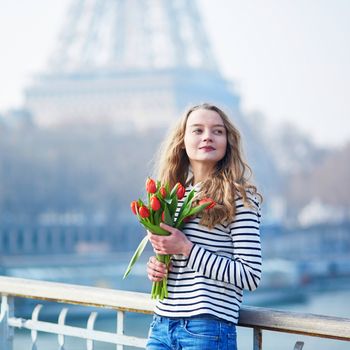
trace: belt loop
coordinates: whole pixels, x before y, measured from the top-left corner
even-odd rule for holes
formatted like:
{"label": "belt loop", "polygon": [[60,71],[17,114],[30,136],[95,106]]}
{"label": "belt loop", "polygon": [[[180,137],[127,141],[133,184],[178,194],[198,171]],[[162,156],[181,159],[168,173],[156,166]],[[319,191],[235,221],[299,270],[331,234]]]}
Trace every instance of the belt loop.
{"label": "belt loop", "polygon": [[162,317],[156,314],[155,313],[153,317],[154,319],[154,320],[160,323],[162,322]]}

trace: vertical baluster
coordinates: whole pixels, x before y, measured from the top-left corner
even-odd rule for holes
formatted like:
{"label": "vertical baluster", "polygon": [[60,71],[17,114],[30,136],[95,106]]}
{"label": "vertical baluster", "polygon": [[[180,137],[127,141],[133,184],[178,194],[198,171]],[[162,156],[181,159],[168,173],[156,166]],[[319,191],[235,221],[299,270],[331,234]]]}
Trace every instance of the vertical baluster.
{"label": "vertical baluster", "polygon": [[[38,304],[34,309],[32,313],[32,320],[34,321],[38,321],[39,315],[40,312],[43,306],[44,305]],[[37,343],[36,345],[38,333],[37,330],[31,330],[32,347],[31,350],[37,350]]]}
{"label": "vertical baluster", "polygon": [[14,306],[13,297],[2,296],[0,314],[0,349],[9,350],[13,350],[13,342],[14,332],[13,328],[8,325],[8,319],[14,315]]}
{"label": "vertical baluster", "polygon": [[302,350],[304,345],[304,342],[300,341],[297,341],[295,345],[294,350]]}
{"label": "vertical baluster", "polygon": [[[124,333],[124,312],[119,310],[118,309],[117,316],[117,334],[119,335],[123,335]],[[117,350],[123,350],[125,346],[118,344],[116,347]]]}
{"label": "vertical baluster", "polygon": [[[96,313],[98,312],[91,312],[91,313],[88,319],[87,325],[87,329],[89,330],[93,330],[94,328],[95,322],[98,314]],[[87,350],[93,350],[94,348],[94,341],[90,339],[88,339],[87,342]]]}
{"label": "vertical baluster", "polygon": [[[66,316],[68,312],[68,308],[63,308],[60,313],[58,319],[58,324],[64,326],[65,324]],[[59,347],[58,350],[64,350],[64,347],[65,339],[64,335],[60,334],[58,336],[58,343]]]}
{"label": "vertical baluster", "polygon": [[261,328],[255,328],[254,326],[253,331],[253,338],[254,336],[253,345],[253,350],[262,350],[262,332]]}

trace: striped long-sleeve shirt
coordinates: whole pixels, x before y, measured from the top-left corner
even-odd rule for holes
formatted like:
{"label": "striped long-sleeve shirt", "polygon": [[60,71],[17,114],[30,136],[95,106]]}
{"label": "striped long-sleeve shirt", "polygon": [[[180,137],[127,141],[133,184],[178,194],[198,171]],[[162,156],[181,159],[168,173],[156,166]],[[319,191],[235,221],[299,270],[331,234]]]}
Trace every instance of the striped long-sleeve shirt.
{"label": "striped long-sleeve shirt", "polygon": [[[168,297],[163,300],[158,300],[155,307],[155,314],[167,317],[190,317],[202,314],[210,314],[237,324],[239,311],[243,295],[243,289],[253,290],[257,288],[261,275],[261,252],[259,228],[260,222],[260,208],[258,200],[255,196],[248,194],[249,198],[252,202],[253,208],[244,206],[242,198],[237,198],[235,202],[236,206],[236,215],[232,222],[225,225],[221,224],[217,225],[211,230],[199,224],[199,217],[187,222],[182,231],[194,245],[188,258],[178,254],[172,257],[172,266],[168,276]],[[186,190],[187,194],[191,187]]]}

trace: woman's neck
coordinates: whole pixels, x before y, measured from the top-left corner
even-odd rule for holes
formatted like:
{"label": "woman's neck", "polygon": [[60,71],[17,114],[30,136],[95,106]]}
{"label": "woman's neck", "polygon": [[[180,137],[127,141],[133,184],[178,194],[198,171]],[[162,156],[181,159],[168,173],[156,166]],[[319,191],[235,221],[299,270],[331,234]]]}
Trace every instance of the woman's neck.
{"label": "woman's neck", "polygon": [[193,185],[195,185],[206,180],[213,172],[213,168],[208,168],[208,166],[204,166],[198,165],[194,167],[192,165],[193,177]]}

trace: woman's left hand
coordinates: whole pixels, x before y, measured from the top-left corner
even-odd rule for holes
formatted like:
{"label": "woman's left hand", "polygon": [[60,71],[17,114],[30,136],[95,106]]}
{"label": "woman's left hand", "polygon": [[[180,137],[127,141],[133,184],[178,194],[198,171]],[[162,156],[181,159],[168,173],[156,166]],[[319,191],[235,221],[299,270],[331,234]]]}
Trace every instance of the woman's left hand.
{"label": "woman's left hand", "polygon": [[181,254],[185,256],[189,256],[192,248],[193,244],[181,231],[171,226],[161,223],[160,227],[169,232],[171,234],[168,236],[164,236],[153,234],[148,231],[148,237],[151,243],[156,254],[166,255],[167,254]]}
{"label": "woman's left hand", "polygon": [[149,279],[153,282],[157,282],[161,281],[167,276],[168,270],[166,264],[160,262],[155,258],[157,257],[151,256],[147,264],[147,274]]}

